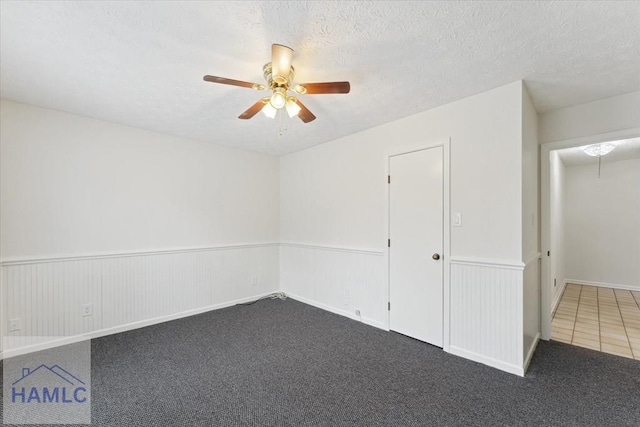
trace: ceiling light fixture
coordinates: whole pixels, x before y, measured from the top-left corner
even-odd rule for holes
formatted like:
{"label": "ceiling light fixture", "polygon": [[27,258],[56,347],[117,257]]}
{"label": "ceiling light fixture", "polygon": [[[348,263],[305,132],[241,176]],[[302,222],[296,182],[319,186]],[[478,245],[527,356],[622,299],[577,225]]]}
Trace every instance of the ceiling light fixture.
{"label": "ceiling light fixture", "polygon": [[615,147],[615,145],[608,143],[600,143],[596,144],[590,145],[582,149],[587,155],[598,158],[598,178],[600,178],[601,170],[601,157],[611,152]]}
{"label": "ceiling light fixture", "polygon": [[594,157],[598,157],[603,156],[611,152],[615,147],[615,145],[608,143],[598,143],[600,144],[595,144],[587,146],[582,150],[588,155]]}

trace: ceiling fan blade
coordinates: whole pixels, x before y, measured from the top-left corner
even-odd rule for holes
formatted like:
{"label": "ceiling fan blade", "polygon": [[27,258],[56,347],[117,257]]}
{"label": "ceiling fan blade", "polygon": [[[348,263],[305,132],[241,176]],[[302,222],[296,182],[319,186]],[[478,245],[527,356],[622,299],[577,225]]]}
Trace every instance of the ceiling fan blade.
{"label": "ceiling fan blade", "polygon": [[292,49],[286,46],[277,44],[272,44],[272,72],[273,80],[280,85],[285,84],[288,80],[289,75],[292,63],[293,51]]}
{"label": "ceiling fan blade", "polygon": [[313,83],[303,83],[296,86],[295,91],[301,94],[325,94],[350,93],[350,84],[347,80],[342,82],[335,82]]}
{"label": "ceiling fan blade", "polygon": [[296,98],[291,99],[300,107],[300,110],[297,115],[304,123],[308,123],[316,119],[316,116],[305,106]]}
{"label": "ceiling fan blade", "polygon": [[231,79],[209,75],[205,75],[203,78],[204,81],[210,82],[230,85],[242,87],[251,88],[258,90],[262,90],[266,89],[265,85]]}
{"label": "ceiling fan blade", "polygon": [[268,101],[269,103],[269,98],[267,97],[268,98],[263,98],[259,100],[250,107],[239,116],[237,117],[240,119],[249,119],[256,115],[265,106]]}

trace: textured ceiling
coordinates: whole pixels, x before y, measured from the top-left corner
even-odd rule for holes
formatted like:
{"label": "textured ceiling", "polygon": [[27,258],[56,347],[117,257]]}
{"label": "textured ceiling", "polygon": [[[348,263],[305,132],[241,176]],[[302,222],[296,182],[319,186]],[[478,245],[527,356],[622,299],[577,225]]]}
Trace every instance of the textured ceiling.
{"label": "textured ceiling", "polygon": [[[640,90],[640,4],[633,2],[595,1],[568,2],[384,2],[380,1],[214,2],[161,2],[139,1],[95,2],[53,2],[2,1],[0,5],[1,97],[169,134],[275,154],[289,153],[444,104],[521,79],[525,80],[538,112]],[[308,95],[299,97],[319,118],[306,125],[296,119],[282,122],[289,129],[279,136],[279,122],[260,115],[246,122],[236,117],[266,92],[202,82],[202,75],[209,74],[262,83],[262,65],[269,61],[271,43],[279,43],[294,47],[297,81],[351,81],[350,95]]]}
{"label": "textured ceiling", "polygon": [[[601,157],[601,162],[610,162],[633,159],[640,159],[640,138],[633,138],[624,140],[614,141],[610,141],[615,147],[613,151]],[[588,164],[597,164],[597,157],[590,156],[584,153],[584,148],[588,146],[575,147],[557,150],[557,151],[565,166],[572,166]]]}

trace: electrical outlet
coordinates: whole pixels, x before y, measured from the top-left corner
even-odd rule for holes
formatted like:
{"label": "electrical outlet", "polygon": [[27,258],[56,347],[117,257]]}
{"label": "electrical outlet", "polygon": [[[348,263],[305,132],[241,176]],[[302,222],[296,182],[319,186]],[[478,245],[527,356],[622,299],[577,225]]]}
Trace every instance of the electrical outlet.
{"label": "electrical outlet", "polygon": [[93,309],[92,304],[85,304],[81,306],[81,313],[83,317],[92,316],[93,312]]}
{"label": "electrical outlet", "polygon": [[255,276],[254,275],[251,279],[251,285],[257,285],[258,281],[258,278]]}
{"label": "electrical outlet", "polygon": [[361,314],[360,310],[356,310],[355,312],[356,316],[361,316]]}
{"label": "electrical outlet", "polygon": [[20,324],[20,320],[19,318],[9,319],[9,332],[18,331],[21,329]]}

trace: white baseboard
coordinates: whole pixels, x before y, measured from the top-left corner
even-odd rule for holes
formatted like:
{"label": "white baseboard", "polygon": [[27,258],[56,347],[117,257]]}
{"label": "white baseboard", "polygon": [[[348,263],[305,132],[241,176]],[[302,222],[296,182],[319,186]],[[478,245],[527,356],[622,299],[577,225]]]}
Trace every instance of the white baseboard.
{"label": "white baseboard", "polygon": [[523,377],[524,375],[524,369],[522,367],[498,360],[488,357],[451,345],[449,348],[449,353],[458,356],[495,368],[499,369],[506,372]]}
{"label": "white baseboard", "polygon": [[276,290],[274,291],[260,294],[227,302],[221,303],[164,316],[126,324],[73,336],[64,337],[38,344],[21,347],[0,352],[0,360],[34,352],[45,350],[82,341],[128,331],[195,315],[232,306],[237,304],[249,302],[253,301],[280,291]]}
{"label": "white baseboard", "polygon": [[565,278],[560,286],[560,288],[557,292],[552,305],[551,314],[552,318],[559,304],[568,282]]}
{"label": "white baseboard", "polygon": [[640,291],[640,286],[634,286],[628,285],[599,282],[582,280],[574,279],[567,279],[566,282],[569,283],[581,285],[595,286],[609,288],[625,290],[636,291]]}
{"label": "white baseboard", "polygon": [[340,309],[317,302],[310,299],[286,292],[284,293],[287,297],[306,304],[349,318],[377,328],[385,330],[389,330],[387,326],[383,323],[366,317],[356,315],[341,309]]}
{"label": "white baseboard", "polygon": [[541,334],[537,333],[527,353],[527,355],[524,361],[523,375],[528,369],[529,365],[534,353],[538,343],[540,339]]}

